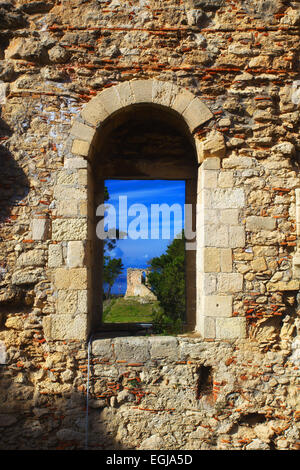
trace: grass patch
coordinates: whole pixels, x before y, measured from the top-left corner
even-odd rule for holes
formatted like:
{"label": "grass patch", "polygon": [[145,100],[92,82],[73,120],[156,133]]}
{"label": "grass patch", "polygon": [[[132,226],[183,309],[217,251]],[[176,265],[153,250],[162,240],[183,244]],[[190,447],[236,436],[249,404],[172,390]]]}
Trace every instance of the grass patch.
{"label": "grass patch", "polygon": [[153,320],[154,314],[160,310],[160,307],[158,301],[150,301],[146,303],[142,303],[138,300],[134,298],[118,298],[104,301],[103,310],[104,323],[151,323]]}

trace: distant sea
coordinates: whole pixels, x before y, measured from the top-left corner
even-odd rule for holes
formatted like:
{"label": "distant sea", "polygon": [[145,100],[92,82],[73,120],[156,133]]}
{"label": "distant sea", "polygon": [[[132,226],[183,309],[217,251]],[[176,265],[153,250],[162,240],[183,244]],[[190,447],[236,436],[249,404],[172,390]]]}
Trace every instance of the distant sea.
{"label": "distant sea", "polygon": [[[125,274],[121,274],[116,280],[112,288],[111,293],[117,295],[125,295],[127,286],[127,273]],[[107,284],[104,284],[104,291],[107,291]]]}

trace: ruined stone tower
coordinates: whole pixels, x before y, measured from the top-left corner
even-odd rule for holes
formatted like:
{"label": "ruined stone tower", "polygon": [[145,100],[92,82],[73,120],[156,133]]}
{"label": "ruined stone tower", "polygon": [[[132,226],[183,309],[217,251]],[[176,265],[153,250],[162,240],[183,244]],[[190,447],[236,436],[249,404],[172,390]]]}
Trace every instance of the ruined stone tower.
{"label": "ruined stone tower", "polygon": [[[147,269],[131,268],[127,268],[127,287],[125,297],[139,297],[150,300],[157,300],[157,298],[147,285]],[[145,279],[143,283],[143,275],[145,275]]]}

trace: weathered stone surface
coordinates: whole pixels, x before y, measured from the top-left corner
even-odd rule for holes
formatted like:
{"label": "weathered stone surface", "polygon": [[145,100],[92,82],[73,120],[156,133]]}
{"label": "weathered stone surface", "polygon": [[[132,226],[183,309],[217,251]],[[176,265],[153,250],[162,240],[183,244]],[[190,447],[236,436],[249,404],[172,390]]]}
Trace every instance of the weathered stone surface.
{"label": "weathered stone surface", "polygon": [[85,247],[83,242],[81,241],[70,241],[69,243],[68,241],[67,258],[67,265],[71,268],[81,267],[84,266],[85,260]]}
{"label": "weathered stone surface", "polygon": [[276,227],[276,220],[270,217],[253,216],[249,216],[246,220],[246,230],[252,231],[269,230],[274,230]]}
{"label": "weathered stone surface", "polygon": [[90,148],[90,146],[88,142],[81,140],[75,139],[73,142],[72,149],[72,153],[76,154],[77,155],[88,156]]}
{"label": "weathered stone surface", "polygon": [[78,303],[77,291],[61,290],[59,290],[57,294],[57,306],[56,304],[57,312],[58,314],[62,314],[71,315],[77,312],[77,301]]}
{"label": "weathered stone surface", "polygon": [[245,205],[245,198],[243,189],[239,188],[230,189],[226,189],[220,188],[215,190],[211,192],[212,204],[212,208],[227,209],[231,209],[240,208]]}
{"label": "weathered stone surface", "polygon": [[87,223],[85,219],[55,219],[52,224],[52,240],[62,241],[65,240],[69,241],[76,240],[85,240],[87,236]]}
{"label": "weathered stone surface", "polygon": [[42,218],[38,218],[40,219],[33,219],[32,222],[32,239],[35,240],[45,240],[48,238],[49,232],[50,223],[48,219]]}
{"label": "weathered stone surface", "polygon": [[150,355],[149,346],[147,339],[141,338],[130,337],[128,338],[116,338],[114,341],[114,351],[119,360],[124,360],[131,363],[143,363],[150,359]]}
{"label": "weathered stone surface", "polygon": [[21,253],[17,260],[17,266],[21,267],[38,266],[43,266],[45,263],[45,254],[43,250],[32,250]]}
{"label": "weathered stone surface", "polygon": [[[201,142],[197,141],[197,146],[198,162],[200,163],[207,158],[212,158],[210,157],[219,158],[223,158],[226,152],[226,148],[224,138],[222,134],[218,132],[212,132],[207,136],[206,140],[202,141]],[[203,118],[207,120],[212,117],[211,113],[206,113]],[[192,112],[192,107],[190,104],[189,108]]]}
{"label": "weathered stone surface", "polygon": [[30,269],[31,268],[27,268],[17,271],[15,271],[12,277],[12,284],[15,285],[21,285],[34,284],[45,277],[44,269],[40,268],[36,268]]}
{"label": "weathered stone surface", "polygon": [[204,314],[210,317],[232,317],[232,296],[228,295],[213,295],[211,296],[204,296]]}
{"label": "weathered stone surface", "polygon": [[112,340],[110,339],[96,339],[92,341],[92,350],[93,356],[98,356],[102,358],[106,358],[111,359],[113,356]]}
{"label": "weathered stone surface", "polygon": [[60,244],[51,244],[50,246],[49,244],[48,257],[48,267],[52,268],[54,267],[58,267],[62,266],[63,262],[62,247]]}
{"label": "weathered stone surface", "polygon": [[[213,450],[298,450],[299,392],[297,385],[299,362],[299,279],[300,191],[298,162],[300,85],[297,79],[299,10],[295,2],[261,1],[188,0],[181,2],[107,2],[101,1],[62,2],[42,1],[0,2],[0,103],[1,107],[0,256],[0,354],[1,370],[0,449],[36,450],[83,449],[102,449]],[[187,200],[195,202],[189,188],[197,177],[197,263],[187,265],[187,302],[193,311],[185,333],[176,337],[134,336],[135,332],[101,325],[101,279],[93,279],[92,263],[100,269],[92,241],[94,208],[101,198],[100,182],[107,178],[183,179],[187,181]],[[74,248],[86,241],[88,255],[85,260]],[[87,397],[89,434],[86,434]],[[81,224],[84,217],[88,230]]]}
{"label": "weathered stone surface", "polygon": [[79,140],[85,141],[91,143],[94,137],[95,131],[93,128],[80,122],[76,120],[75,120],[72,127],[70,132],[72,136],[73,136]]}
{"label": "weathered stone surface", "polygon": [[2,365],[6,364],[7,356],[6,350],[6,346],[4,342],[5,341],[0,341],[0,364]]}
{"label": "weathered stone surface", "polygon": [[59,45],[56,45],[48,51],[48,53],[50,61],[57,64],[64,63],[67,61],[70,56],[70,55],[69,51]]}
{"label": "weathered stone surface", "polygon": [[87,268],[75,268],[71,269],[61,268],[57,268],[54,273],[54,282],[57,289],[87,289]]}
{"label": "weathered stone surface", "polygon": [[84,340],[86,336],[87,330],[87,315],[76,315],[73,317],[70,315],[60,315],[52,315],[44,318],[43,324],[45,331],[45,337],[51,340]]}
{"label": "weathered stone surface", "polygon": [[246,338],[246,323],[244,318],[216,318],[216,339],[227,339]]}
{"label": "weathered stone surface", "polygon": [[46,50],[42,43],[35,39],[25,38],[13,38],[5,52],[5,59],[23,59],[35,61],[46,62],[47,60]]}
{"label": "weathered stone surface", "polygon": [[159,337],[151,337],[149,338],[151,358],[156,359],[172,358],[174,360],[179,359],[178,340],[173,337],[163,337],[157,336]]}
{"label": "weathered stone surface", "polygon": [[243,276],[239,273],[219,273],[218,276],[218,292],[227,293],[241,292],[243,288]]}

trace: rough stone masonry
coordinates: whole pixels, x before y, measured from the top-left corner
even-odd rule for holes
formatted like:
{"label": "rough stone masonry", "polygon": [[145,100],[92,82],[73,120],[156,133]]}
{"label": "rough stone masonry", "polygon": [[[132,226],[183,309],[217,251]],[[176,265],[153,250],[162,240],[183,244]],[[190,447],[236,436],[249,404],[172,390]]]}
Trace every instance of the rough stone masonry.
{"label": "rough stone masonry", "polygon": [[[130,0],[49,0],[45,1],[0,0],[0,238],[0,449],[84,449],[88,424],[88,449],[190,449],[285,450],[299,449],[299,343],[300,222],[299,137],[299,36],[300,14],[298,2],[286,0]],[[118,171],[118,176],[135,176],[173,178],[183,175],[198,188],[189,195],[197,202],[195,259],[187,269],[193,329],[178,337],[126,335],[101,329],[100,293],[96,289],[101,251],[95,239],[95,207],[101,198],[100,181]],[[136,154],[137,147],[143,151],[142,162]],[[88,384],[88,420],[86,414]]]}

